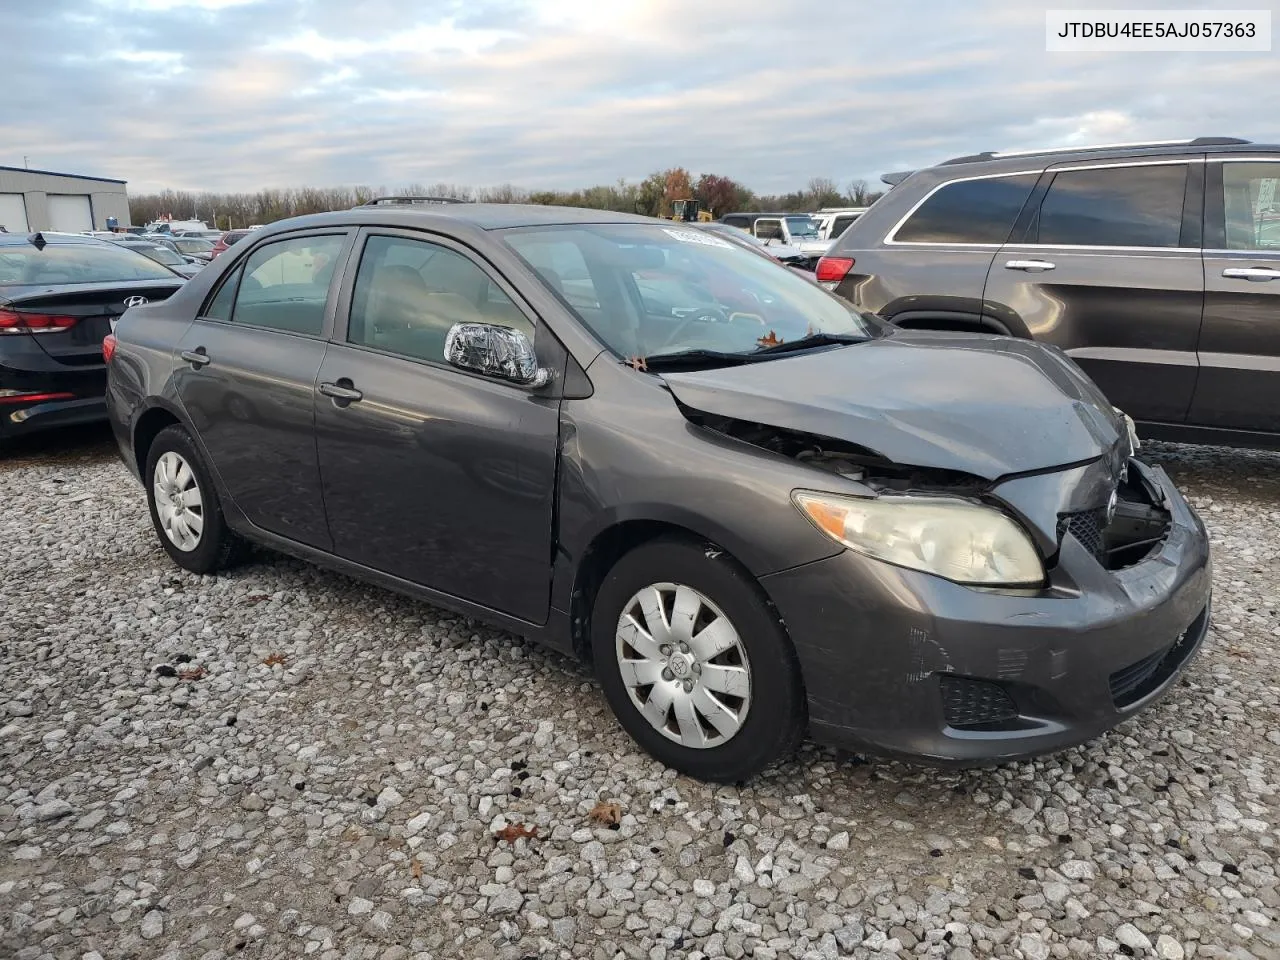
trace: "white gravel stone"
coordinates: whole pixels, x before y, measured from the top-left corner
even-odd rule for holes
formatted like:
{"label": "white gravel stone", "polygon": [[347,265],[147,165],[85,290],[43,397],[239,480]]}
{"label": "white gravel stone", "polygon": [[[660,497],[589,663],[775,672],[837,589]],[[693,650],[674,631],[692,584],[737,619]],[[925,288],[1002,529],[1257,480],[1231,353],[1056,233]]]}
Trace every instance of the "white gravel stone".
{"label": "white gravel stone", "polygon": [[163,935],[165,926],[164,916],[161,912],[153,910],[146,913],[142,920],[139,933],[143,940],[154,940]]}
{"label": "white gravel stone", "polygon": [[1049,946],[1038,933],[1023,934],[1018,941],[1018,946],[1025,960],[1048,960],[1050,953]]}
{"label": "white gravel stone", "polygon": [[1124,923],[1115,930],[1115,938],[1121,944],[1135,950],[1148,951],[1152,949],[1152,944],[1147,936],[1130,923]]}
{"label": "white gravel stone", "polygon": [[850,839],[848,831],[841,831],[830,836],[827,840],[825,845],[829,850],[841,851],[849,849]]}
{"label": "white gravel stone", "polygon": [[[0,956],[21,958],[265,956],[337,960],[600,958],[909,956],[1103,958],[1197,955],[1216,960],[1275,953],[1280,823],[1276,760],[1280,736],[1280,455],[1153,444],[1150,452],[1198,502],[1216,552],[1214,623],[1200,657],[1158,703],[1095,742],[1032,761],[958,773],[877,760],[862,764],[814,746],[743,787],[703,785],[660,768],[619,731],[587,669],[483,624],[261,550],[238,569],[206,578],[181,573],[156,545],[140,490],[103,434],[0,454],[0,567],[21,589],[0,591]],[[620,804],[623,820],[614,831],[587,819],[601,799]]]}

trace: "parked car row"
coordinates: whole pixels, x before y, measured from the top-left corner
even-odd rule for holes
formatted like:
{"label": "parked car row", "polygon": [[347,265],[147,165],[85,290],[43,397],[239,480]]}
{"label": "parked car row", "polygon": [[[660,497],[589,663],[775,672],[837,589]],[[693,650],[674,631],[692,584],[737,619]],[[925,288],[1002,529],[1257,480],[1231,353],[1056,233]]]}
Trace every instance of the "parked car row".
{"label": "parked car row", "polygon": [[863,309],[874,312],[900,327],[986,332],[1049,343],[1077,362],[1113,402],[1131,414],[1148,437],[1280,448],[1280,148],[1232,138],[1206,137],[1185,141],[1007,154],[987,153],[961,157],[918,172],[887,177],[895,186],[844,233],[817,269],[817,280]]}
{"label": "parked car row", "polygon": [[868,209],[860,206],[843,208],[824,208],[813,214],[755,212],[751,213],[727,213],[715,222],[721,229],[728,227],[757,241],[765,247],[767,252],[789,266],[813,270],[821,256],[828,251],[833,241]]}
{"label": "parked car row", "polygon": [[[740,781],[789,753],[803,734],[848,748],[964,764],[1033,755],[1089,739],[1134,714],[1173,686],[1209,628],[1211,572],[1207,531],[1165,473],[1141,461],[1130,422],[1062,352],[1023,338],[895,327],[713,228],[594,210],[487,204],[403,205],[296,218],[244,236],[189,282],[126,311],[104,343],[110,423],[126,465],[141,481],[159,544],[180,567],[209,574],[233,562],[246,542],[262,543],[509,629],[591,662],[620,723],[652,756],[710,781]],[[883,223],[878,204],[854,225]],[[26,331],[25,340],[47,342],[62,334]],[[23,271],[41,260],[20,246]]]}

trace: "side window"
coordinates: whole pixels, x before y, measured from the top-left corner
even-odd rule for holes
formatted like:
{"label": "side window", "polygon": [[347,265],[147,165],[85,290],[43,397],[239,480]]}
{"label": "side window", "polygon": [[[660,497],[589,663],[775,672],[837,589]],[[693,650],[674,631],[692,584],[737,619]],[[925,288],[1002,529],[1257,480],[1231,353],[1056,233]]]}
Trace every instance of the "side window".
{"label": "side window", "polygon": [[216,293],[205,309],[201,314],[202,317],[228,322],[232,320],[232,309],[242,268],[238,266],[231,270],[223,280]]}
{"label": "side window", "polygon": [[457,322],[475,322],[496,324],[520,330],[532,339],[535,330],[526,316],[477,264],[451,249],[429,242],[397,237],[371,236],[366,243],[357,274],[348,327],[347,341],[411,358],[444,363],[444,345],[448,330]]}
{"label": "side window", "polygon": [[1038,242],[1043,244],[1169,248],[1179,246],[1188,167],[1182,164],[1072,170],[1058,173],[1049,187],[1039,212]]}
{"label": "side window", "polygon": [[599,298],[579,245],[571,240],[539,240],[517,244],[516,250],[539,275],[543,281],[559,294],[575,309],[591,311],[599,309]]}
{"label": "side window", "polygon": [[782,224],[781,220],[773,219],[760,219],[755,222],[755,234],[758,239],[766,240],[771,239],[780,240],[784,239]]}
{"label": "side window", "polygon": [[330,282],[345,240],[341,234],[303,237],[269,243],[252,252],[245,263],[235,300],[232,322],[319,337],[323,331],[325,306]]}
{"label": "side window", "polygon": [[1228,250],[1280,250],[1280,162],[1232,163],[1222,164],[1223,196],[1225,219],[1225,245]]}
{"label": "side window", "polygon": [[854,221],[858,219],[859,215],[851,215],[849,216],[842,216],[834,218],[830,231],[830,238],[839,238]]}
{"label": "side window", "polygon": [[890,239],[900,242],[927,243],[965,243],[1004,244],[1016,220],[1038,179],[1038,174],[1017,175],[955,182],[945,185],[929,196]]}

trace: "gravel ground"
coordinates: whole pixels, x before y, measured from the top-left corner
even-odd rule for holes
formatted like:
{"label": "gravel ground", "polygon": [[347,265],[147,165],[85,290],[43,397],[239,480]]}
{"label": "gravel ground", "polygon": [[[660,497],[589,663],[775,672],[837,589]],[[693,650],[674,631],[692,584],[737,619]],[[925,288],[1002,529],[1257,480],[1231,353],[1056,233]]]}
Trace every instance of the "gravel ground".
{"label": "gravel ground", "polygon": [[[25,443],[0,463],[0,958],[93,960],[245,957],[394,958],[954,957],[1280,957],[1277,837],[1280,725],[1280,455],[1161,446],[1150,451],[1192,496],[1214,536],[1217,588],[1214,624],[1204,653],[1166,700],[1100,741],[1040,761],[981,771],[944,772],[852,758],[807,746],[795,761],[741,789],[707,786],[672,774],[646,758],[619,730],[584,668],[511,636],[300,563],[263,553],[230,575],[204,579],[176,570],[155,544],[141,493],[98,430]],[[610,828],[588,816],[599,801],[616,803],[622,820]]]}

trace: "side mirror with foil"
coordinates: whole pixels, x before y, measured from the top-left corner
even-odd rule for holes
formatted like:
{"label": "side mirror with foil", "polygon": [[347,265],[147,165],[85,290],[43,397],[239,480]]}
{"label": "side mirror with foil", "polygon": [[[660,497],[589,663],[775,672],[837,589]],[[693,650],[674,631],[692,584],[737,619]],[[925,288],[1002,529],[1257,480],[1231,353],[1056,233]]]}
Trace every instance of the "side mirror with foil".
{"label": "side mirror with foil", "polygon": [[550,371],[539,366],[532,342],[524,333],[513,328],[492,324],[464,322],[454,324],[447,333],[444,351],[445,361],[458,368],[515,384],[535,388],[546,385],[551,379]]}

